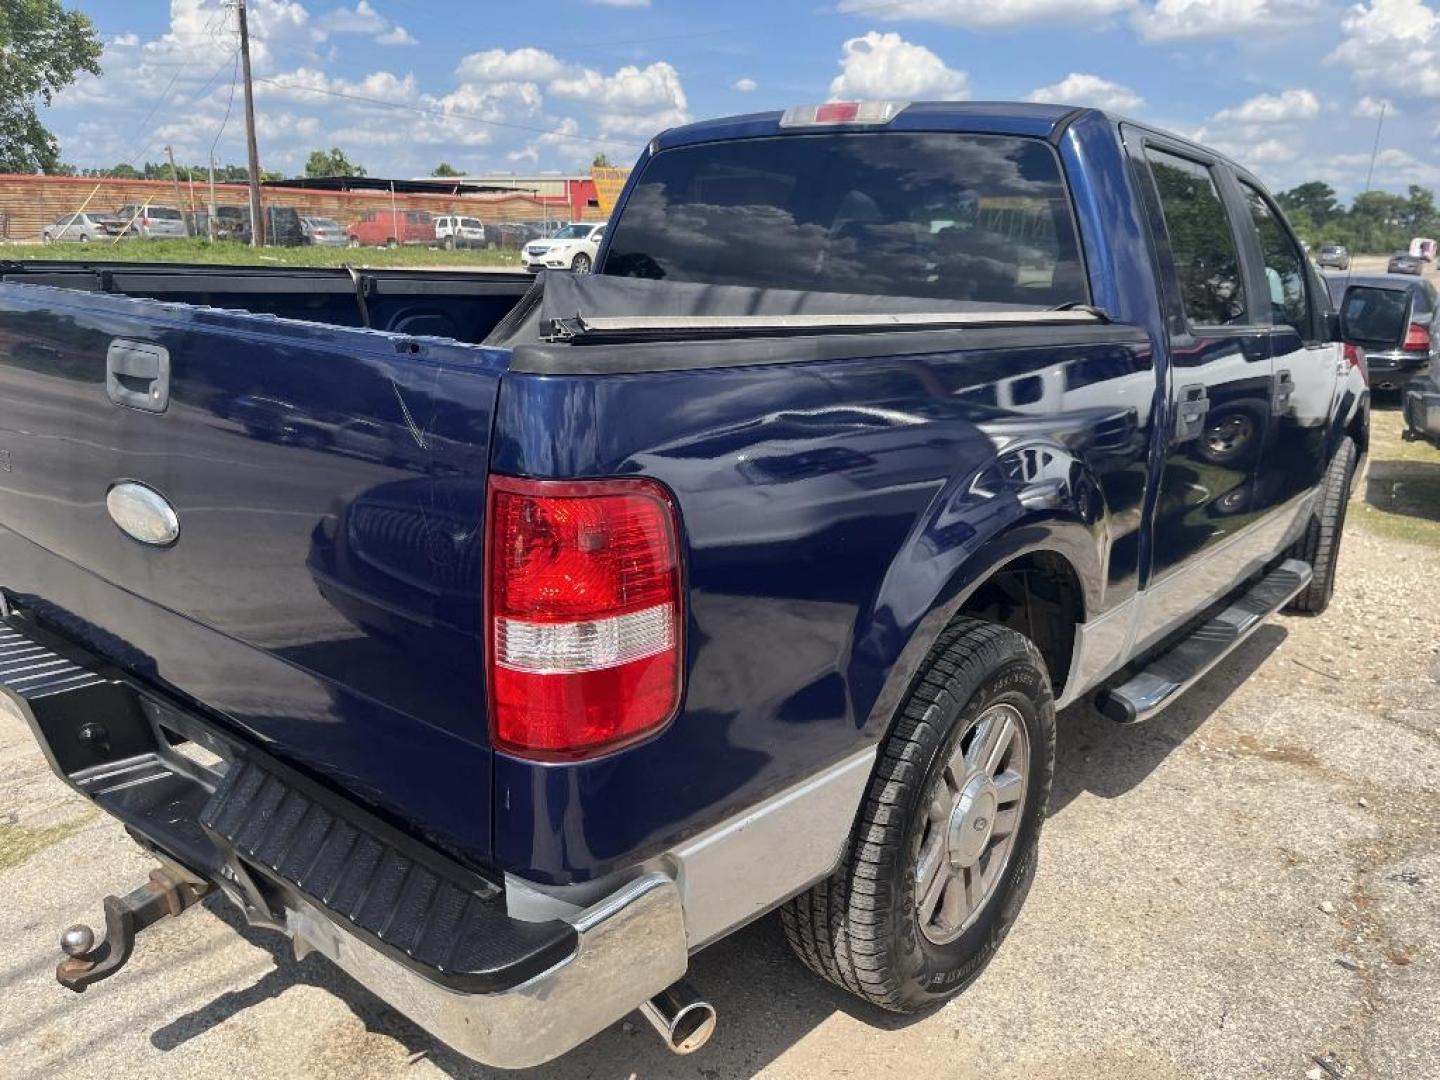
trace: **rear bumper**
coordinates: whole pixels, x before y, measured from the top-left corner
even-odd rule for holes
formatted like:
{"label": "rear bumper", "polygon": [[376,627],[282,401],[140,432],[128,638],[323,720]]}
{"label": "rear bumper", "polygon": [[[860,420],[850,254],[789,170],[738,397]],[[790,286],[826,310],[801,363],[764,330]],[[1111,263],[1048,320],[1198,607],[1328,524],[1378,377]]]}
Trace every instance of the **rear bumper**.
{"label": "rear bumper", "polygon": [[1412,381],[1423,378],[1430,371],[1431,359],[1429,353],[1409,353],[1395,349],[1394,351],[1366,353],[1366,364],[1372,388],[1387,390],[1397,389]]}
{"label": "rear bumper", "polygon": [[1440,437],[1440,393],[1419,389],[1405,390],[1402,405],[1406,429],[1411,432],[1433,438]]}
{"label": "rear bumper", "polygon": [[253,923],[286,933],[301,951],[318,951],[391,1005],[461,1053],[487,1065],[515,1068],[541,1064],[571,1049],[680,979],[689,963],[681,896],[674,879],[662,872],[643,873],[575,912],[528,921],[508,914],[505,888],[411,837],[208,720],[160,698],[18,615],[0,623],[0,688],[24,715],[53,770],[71,787],[123,822],[139,842],[225,892]]}

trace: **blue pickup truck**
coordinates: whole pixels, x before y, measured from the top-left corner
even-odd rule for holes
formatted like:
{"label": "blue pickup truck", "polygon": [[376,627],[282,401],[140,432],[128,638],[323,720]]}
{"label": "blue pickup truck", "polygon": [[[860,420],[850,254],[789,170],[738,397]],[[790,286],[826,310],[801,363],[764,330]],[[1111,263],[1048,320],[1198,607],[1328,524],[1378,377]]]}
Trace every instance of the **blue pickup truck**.
{"label": "blue pickup truck", "polygon": [[1362,353],[1345,335],[1368,299],[1358,287],[1337,310],[1275,203],[1251,173],[1198,145],[1092,110],[1021,104],[836,103],[695,124],[657,136],[636,165],[588,277],[52,262],[0,265],[0,681],[62,780],[122,822],[159,865],[131,894],[103,898],[105,925],[64,931],[56,977],[78,992],[120,970],[146,927],[212,895],[333,962],[465,1056],[517,1068],[553,1059],[638,1007],[677,1051],[695,1050],[715,1027],[714,1009],[683,978],[696,950],[777,909],[794,952],[816,973],[880,1008],[917,1012],[975,979],[1015,921],[1032,878],[1053,770],[1057,710],[1090,694],[1116,722],[1142,721],[1174,699],[1273,612],[1327,607],[1350,487],[1367,450],[1370,408]]}

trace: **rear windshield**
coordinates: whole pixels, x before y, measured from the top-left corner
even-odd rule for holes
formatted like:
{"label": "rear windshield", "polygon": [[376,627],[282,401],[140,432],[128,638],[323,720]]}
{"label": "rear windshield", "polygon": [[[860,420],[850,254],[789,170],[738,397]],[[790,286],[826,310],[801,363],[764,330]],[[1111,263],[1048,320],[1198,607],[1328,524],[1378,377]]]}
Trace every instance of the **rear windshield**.
{"label": "rear windshield", "polygon": [[163,207],[152,207],[147,209],[147,215],[152,218],[164,220],[180,220],[182,216],[179,211],[171,208]]}
{"label": "rear windshield", "polygon": [[685,282],[1047,306],[1088,300],[1085,277],[1069,201],[1057,158],[1048,143],[1021,137],[892,132],[775,137],[681,147],[659,153],[645,168],[611,232],[604,274]]}

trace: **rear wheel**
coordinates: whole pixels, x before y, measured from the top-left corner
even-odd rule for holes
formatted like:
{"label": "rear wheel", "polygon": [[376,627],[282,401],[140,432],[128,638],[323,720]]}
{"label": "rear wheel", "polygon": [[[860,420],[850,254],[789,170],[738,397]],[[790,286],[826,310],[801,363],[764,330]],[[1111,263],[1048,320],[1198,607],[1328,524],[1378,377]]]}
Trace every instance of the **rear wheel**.
{"label": "rear wheel", "polygon": [[1350,497],[1358,451],[1354,442],[1347,436],[1336,451],[1321,487],[1319,506],[1308,524],[1306,534],[1293,548],[1291,554],[1309,563],[1313,571],[1311,583],[1287,605],[1286,611],[1309,614],[1319,614],[1327,608],[1333,595],[1338,558]]}
{"label": "rear wheel", "polygon": [[868,1002],[898,1012],[916,1012],[953,996],[977,978],[1014,923],[1035,873],[1038,836],[1051,786],[1055,735],[1053,698],[1044,662],[1030,640],[1007,628],[963,617],[946,630],[922,669],[884,742],[842,866],[831,878],[784,905],[781,912],[787,938],[800,959],[816,973]]}
{"label": "rear wheel", "polygon": [[398,247],[398,241],[394,238],[388,238],[385,245],[388,248],[393,249]]}
{"label": "rear wheel", "polygon": [[444,246],[445,250],[454,250],[456,246],[456,239],[452,236],[447,236],[444,240]]}
{"label": "rear wheel", "polygon": [[350,237],[347,242],[348,247],[353,248],[359,248],[363,245],[358,237]]}

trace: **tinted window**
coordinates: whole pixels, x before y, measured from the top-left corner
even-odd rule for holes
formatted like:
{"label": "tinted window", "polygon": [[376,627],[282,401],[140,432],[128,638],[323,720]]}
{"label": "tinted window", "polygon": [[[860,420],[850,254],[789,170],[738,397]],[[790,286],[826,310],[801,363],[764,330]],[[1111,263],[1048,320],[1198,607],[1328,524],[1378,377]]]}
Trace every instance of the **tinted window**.
{"label": "tinted window", "polygon": [[461,225],[466,228],[475,229],[482,228],[481,223],[478,219],[472,218],[463,218],[461,221]]}
{"label": "tinted window", "polygon": [[180,220],[182,216],[179,211],[171,208],[153,206],[148,209],[147,213],[149,217],[160,220]]}
{"label": "tinted window", "polygon": [[554,235],[554,239],[582,239],[588,237],[592,227],[588,225],[569,225],[557,231]]}
{"label": "tinted window", "polygon": [[1012,137],[900,132],[807,135],[730,141],[666,150],[650,160],[611,231],[604,273],[688,282],[1050,306],[1087,300],[1085,277],[1065,186],[1054,151],[1043,141]]}
{"label": "tinted window", "polygon": [[1344,301],[1343,313],[1347,338],[1359,344],[1380,348],[1395,348],[1405,335],[1405,328],[1409,318],[1410,296],[1409,291],[1369,286],[1356,286],[1347,291]]}
{"label": "tinted window", "polygon": [[1303,338],[1312,337],[1312,324],[1305,280],[1305,259],[1299,247],[1285,229],[1275,211],[1259,191],[1241,181],[1250,217],[1258,233],[1269,294],[1272,322],[1276,325],[1290,325]]}
{"label": "tinted window", "polygon": [[1152,170],[1170,242],[1185,313],[1192,324],[1211,325],[1245,322],[1246,310],[1235,239],[1209,168],[1193,161],[1150,148],[1146,154]]}

